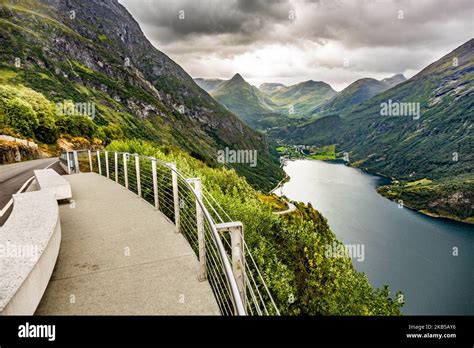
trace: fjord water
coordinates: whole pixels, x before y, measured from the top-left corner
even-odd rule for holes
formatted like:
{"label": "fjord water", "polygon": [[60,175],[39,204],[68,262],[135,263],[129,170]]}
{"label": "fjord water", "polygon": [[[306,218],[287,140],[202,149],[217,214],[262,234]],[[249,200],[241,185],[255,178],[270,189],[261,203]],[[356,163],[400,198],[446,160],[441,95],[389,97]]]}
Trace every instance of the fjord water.
{"label": "fjord water", "polygon": [[[342,164],[307,160],[288,161],[285,170],[291,179],[275,193],[284,195],[293,200],[310,203],[327,218],[331,229],[344,244],[364,244],[365,259],[360,262],[353,258],[353,263],[356,269],[366,273],[371,284],[377,287],[386,284],[390,285],[392,297],[400,289],[405,296],[404,314],[474,314],[474,228],[470,225],[429,217],[406,208],[399,208],[398,204],[379,195],[376,191],[376,187],[388,181],[384,178],[369,174]],[[453,256],[454,247],[458,247],[458,256]]]}

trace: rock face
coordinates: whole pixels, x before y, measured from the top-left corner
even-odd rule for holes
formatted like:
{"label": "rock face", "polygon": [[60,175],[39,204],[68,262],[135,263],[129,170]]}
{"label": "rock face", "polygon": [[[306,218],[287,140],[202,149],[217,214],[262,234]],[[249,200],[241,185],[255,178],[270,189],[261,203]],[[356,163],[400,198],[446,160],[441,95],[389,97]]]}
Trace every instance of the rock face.
{"label": "rock face", "polygon": [[[42,0],[37,2],[12,4],[8,2],[0,4],[0,18],[4,21],[0,30],[0,44],[8,49],[0,53],[1,68],[11,69],[16,74],[14,82],[22,83],[44,94],[55,102],[70,99],[81,101],[93,100],[97,105],[97,116],[93,121],[100,125],[119,124],[126,138],[141,138],[159,143],[177,145],[209,164],[216,163],[216,151],[227,146],[238,149],[255,149],[259,151],[259,170],[279,170],[276,162],[269,154],[264,136],[252,130],[203,91],[182,68],[148,41],[135,20],[117,0],[68,0]],[[17,56],[21,62],[21,68],[13,66]]]}
{"label": "rock face", "polygon": [[31,147],[26,145],[8,141],[0,140],[0,165],[3,164],[12,163],[20,161],[30,160],[42,158],[43,156],[42,152],[36,147]]}

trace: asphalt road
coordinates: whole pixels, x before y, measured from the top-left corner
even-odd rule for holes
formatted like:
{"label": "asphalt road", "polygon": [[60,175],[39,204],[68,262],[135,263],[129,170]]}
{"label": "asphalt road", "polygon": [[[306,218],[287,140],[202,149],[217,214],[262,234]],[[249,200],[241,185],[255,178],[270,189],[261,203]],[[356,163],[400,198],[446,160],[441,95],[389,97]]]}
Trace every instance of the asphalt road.
{"label": "asphalt road", "polygon": [[[13,194],[17,193],[27,180],[34,175],[33,171],[37,169],[42,169],[53,163],[58,161],[58,158],[50,158],[46,159],[43,159],[27,161],[4,165],[0,165],[0,210],[4,208],[11,199]],[[64,173],[58,163],[57,163],[49,167],[55,170],[60,174],[64,174]],[[2,225],[5,219],[9,214],[9,212],[5,212],[4,216],[0,218],[0,225]]]}

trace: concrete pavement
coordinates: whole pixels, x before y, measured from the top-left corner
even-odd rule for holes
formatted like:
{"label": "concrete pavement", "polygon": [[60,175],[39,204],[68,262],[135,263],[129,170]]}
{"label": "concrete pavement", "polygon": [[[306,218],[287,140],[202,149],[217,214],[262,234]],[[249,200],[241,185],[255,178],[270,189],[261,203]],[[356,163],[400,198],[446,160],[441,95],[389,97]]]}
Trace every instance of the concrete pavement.
{"label": "concrete pavement", "polygon": [[35,314],[40,315],[82,314],[113,315],[219,315],[218,306],[208,282],[198,282],[198,271],[199,267],[197,257],[183,236],[175,232],[174,225],[162,214],[131,192],[119,185],[94,173],[63,176],[71,183],[73,195],[73,203],[60,205],[60,214],[62,230],[62,240],[60,252],[52,277],[44,296]]}

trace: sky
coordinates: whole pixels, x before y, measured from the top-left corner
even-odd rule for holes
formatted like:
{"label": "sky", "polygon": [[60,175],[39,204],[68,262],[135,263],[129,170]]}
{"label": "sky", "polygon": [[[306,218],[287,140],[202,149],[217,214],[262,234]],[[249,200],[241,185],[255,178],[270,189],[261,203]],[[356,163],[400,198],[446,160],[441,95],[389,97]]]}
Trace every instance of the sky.
{"label": "sky", "polygon": [[325,81],[338,91],[360,78],[368,77],[382,79],[400,73],[409,78],[431,63],[470,39],[474,36],[474,0],[260,0],[119,0],[139,23],[144,33],[154,46],[178,63],[193,77],[230,79],[235,73],[239,73],[250,83],[257,86],[265,82],[274,82],[290,85],[309,80]]}

